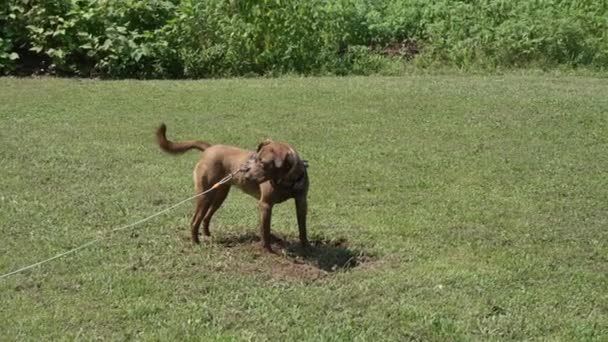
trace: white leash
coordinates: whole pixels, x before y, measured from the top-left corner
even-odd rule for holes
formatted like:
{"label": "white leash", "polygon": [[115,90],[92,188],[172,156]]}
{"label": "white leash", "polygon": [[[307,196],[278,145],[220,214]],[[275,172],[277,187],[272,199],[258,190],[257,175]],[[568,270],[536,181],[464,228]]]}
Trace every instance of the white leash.
{"label": "white leash", "polygon": [[[207,190],[183,200],[152,215],[135,222],[114,229],[106,233],[107,235],[133,227],[165,213],[193,199],[201,196],[214,190],[221,185],[231,180],[237,173],[242,171],[242,168],[230,174],[218,182]],[[109,238],[109,235],[104,237],[101,237],[88,242],[80,246],[54,256],[49,258],[13,271],[2,275],[0,275],[0,280],[29,269],[33,268],[51,261],[76,252],[102,240]]]}

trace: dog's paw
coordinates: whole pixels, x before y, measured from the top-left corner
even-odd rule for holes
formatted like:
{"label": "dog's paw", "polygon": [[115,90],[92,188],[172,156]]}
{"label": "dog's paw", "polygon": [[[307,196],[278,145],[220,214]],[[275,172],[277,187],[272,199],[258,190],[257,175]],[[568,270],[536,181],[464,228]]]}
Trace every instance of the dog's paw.
{"label": "dog's paw", "polygon": [[271,248],[273,247],[269,244],[262,244],[261,247],[263,250],[264,251],[271,254],[278,254]]}

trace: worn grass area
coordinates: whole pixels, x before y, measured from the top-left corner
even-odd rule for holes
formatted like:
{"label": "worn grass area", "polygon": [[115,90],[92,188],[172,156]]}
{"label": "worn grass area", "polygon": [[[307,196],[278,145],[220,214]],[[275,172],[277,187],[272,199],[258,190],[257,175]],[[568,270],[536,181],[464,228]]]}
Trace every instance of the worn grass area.
{"label": "worn grass area", "polygon": [[0,272],[4,273],[87,242],[120,225],[136,221],[193,194],[191,171],[199,153],[175,157],[162,154],[153,142],[153,130],[162,120],[168,124],[170,138],[195,138],[253,148],[266,136],[291,142],[309,162],[311,180],[309,229],[316,246],[312,255],[304,258],[294,245],[297,234],[294,205],[288,202],[276,208],[272,230],[287,241],[280,256],[263,254],[256,245],[257,203],[234,190],[211,224],[214,241],[195,247],[187,240],[192,203],[134,229],[118,233],[78,253],[0,281],[0,328],[3,340],[75,339],[213,340],[491,340],[508,339],[605,340],[608,336],[608,95],[608,80],[589,77],[508,76],[415,76],[404,78],[299,78],[145,82],[125,81],[109,82],[50,79],[0,79],[0,221],[1,225]]}

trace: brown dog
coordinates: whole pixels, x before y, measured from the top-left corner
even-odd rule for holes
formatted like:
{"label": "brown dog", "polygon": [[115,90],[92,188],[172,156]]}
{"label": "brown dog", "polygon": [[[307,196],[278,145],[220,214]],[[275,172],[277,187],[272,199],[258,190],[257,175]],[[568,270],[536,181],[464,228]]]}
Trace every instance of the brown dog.
{"label": "brown dog", "polygon": [[271,252],[271,214],[273,205],[291,198],[295,199],[300,240],[303,246],[308,246],[306,227],[308,180],[306,162],[301,159],[293,148],[286,144],[267,140],[259,144],[256,152],[225,145],[211,145],[203,141],[195,140],[180,142],[172,142],[166,139],[166,126],[162,123],[156,134],[158,144],[163,151],[173,154],[180,154],[191,149],[198,149],[204,153],[195,167],[193,174],[196,193],[200,193],[208,189],[228,175],[237,172],[230,182],[224,184],[210,192],[197,198],[196,207],[191,223],[192,240],[199,244],[199,225],[203,222],[203,235],[210,236],[209,226],[212,216],[221,205],[227,196],[231,185],[235,185],[246,193],[258,199],[258,203],[260,214],[260,229],[263,247]]}

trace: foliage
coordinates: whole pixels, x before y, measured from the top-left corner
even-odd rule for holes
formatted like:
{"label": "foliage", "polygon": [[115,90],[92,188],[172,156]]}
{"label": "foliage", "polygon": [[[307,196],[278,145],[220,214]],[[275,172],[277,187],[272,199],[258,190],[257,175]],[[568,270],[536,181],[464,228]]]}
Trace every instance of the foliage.
{"label": "foliage", "polygon": [[158,0],[84,1],[86,0],[22,1],[15,0],[5,13],[14,19],[6,26],[21,34],[12,36],[12,44],[22,53],[33,52],[41,59],[47,58],[51,61],[50,70],[85,75],[100,73],[109,76],[145,76],[154,75],[154,61],[151,57],[153,48],[163,43],[155,38],[155,32],[165,25],[174,13],[174,3],[170,1]]}
{"label": "foliage", "polygon": [[536,1],[516,0],[381,0],[316,0],[306,1],[284,0],[54,0],[6,0],[0,6],[0,72],[10,72],[29,66],[43,67],[47,72],[88,76],[156,78],[189,78],[292,73],[309,74],[370,74],[395,64],[395,56],[401,57],[401,64],[413,60],[419,66],[447,65],[462,68],[493,68],[539,66],[547,68],[557,66],[604,68],[608,67],[608,1],[540,0]]}
{"label": "foliage", "polygon": [[310,73],[322,68],[335,54],[336,38],[330,26],[334,24],[328,12],[322,10],[323,1],[317,0],[303,2],[267,0],[261,1],[233,1],[213,0],[203,1],[182,1],[180,9],[181,14],[164,33],[172,47],[177,47],[178,59],[184,63],[184,77],[202,77],[232,75],[263,74],[270,72],[282,73],[287,72]]}
{"label": "foliage", "polygon": [[534,64],[547,67],[562,64],[573,66],[586,65],[605,68],[608,55],[608,13],[606,1],[596,1],[543,0],[535,1],[477,0],[453,2],[449,7],[447,2],[435,3],[423,17],[424,22],[428,23],[424,29],[428,43],[425,58],[430,61],[443,61],[462,67],[466,67],[477,64],[487,64],[492,67],[505,66],[519,67]]}

